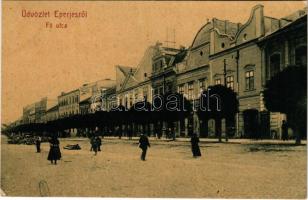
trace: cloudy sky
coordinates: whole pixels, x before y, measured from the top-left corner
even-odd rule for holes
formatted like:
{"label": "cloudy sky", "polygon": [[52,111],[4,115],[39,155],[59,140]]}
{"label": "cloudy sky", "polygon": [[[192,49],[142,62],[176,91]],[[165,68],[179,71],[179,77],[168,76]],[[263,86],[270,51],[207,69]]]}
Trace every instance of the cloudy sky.
{"label": "cloudy sky", "polygon": [[[141,58],[147,46],[154,44],[158,41],[167,41],[167,30],[169,30],[169,41],[173,35],[171,30],[175,29],[175,41],[180,45],[189,46],[198,30],[211,18],[227,19],[231,21],[245,23],[248,19],[252,7],[260,2],[247,1],[237,2],[225,2],[221,1],[211,2],[146,2],[108,2],[104,1],[84,2],[80,1],[74,2],[64,1],[41,2],[3,1],[3,5],[2,70],[2,104],[1,108],[2,116],[2,122],[8,122],[16,119],[21,116],[23,106],[39,100],[42,97],[46,96],[56,99],[61,91],[69,91],[80,86],[84,83],[106,78],[115,79],[115,73],[114,66],[118,64],[130,66],[136,66]],[[67,12],[72,11],[87,11],[88,17],[84,19],[59,20],[54,18],[23,18],[21,14],[23,9],[30,11],[51,11],[58,10]],[[290,2],[286,1],[276,2],[263,2],[265,15],[280,18],[304,7],[304,2]],[[46,22],[56,23],[67,23],[68,29],[46,28]]]}

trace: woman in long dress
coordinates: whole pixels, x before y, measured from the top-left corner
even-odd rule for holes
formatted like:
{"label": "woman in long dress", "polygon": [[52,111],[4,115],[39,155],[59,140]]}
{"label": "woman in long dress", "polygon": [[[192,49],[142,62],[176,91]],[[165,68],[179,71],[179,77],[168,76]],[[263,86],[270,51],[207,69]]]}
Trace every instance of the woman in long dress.
{"label": "woman in long dress", "polygon": [[56,165],[57,164],[57,160],[60,160],[61,156],[60,147],[59,148],[60,143],[57,137],[52,137],[51,141],[50,139],[49,141],[50,145],[50,149],[47,160],[51,161],[51,164],[55,163],[54,164]]}
{"label": "woman in long dress", "polygon": [[197,135],[198,134],[192,134],[191,139],[191,145],[193,156],[194,157],[196,158],[197,157],[201,156],[201,152],[199,146],[199,139]]}

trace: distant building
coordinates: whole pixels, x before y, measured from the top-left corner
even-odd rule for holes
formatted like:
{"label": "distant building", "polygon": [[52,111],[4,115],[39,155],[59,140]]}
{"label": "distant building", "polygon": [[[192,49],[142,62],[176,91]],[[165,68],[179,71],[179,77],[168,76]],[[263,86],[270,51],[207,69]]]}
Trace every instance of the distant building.
{"label": "distant building", "polygon": [[49,108],[46,112],[44,120],[44,122],[53,121],[58,119],[59,117],[59,111],[58,107],[59,109],[58,105],[54,105],[53,107]]}
{"label": "distant building", "polygon": [[90,113],[90,109],[92,101],[91,103],[91,97],[89,97],[85,99],[80,102],[79,101],[79,106],[80,114],[82,115]]}
{"label": "distant building", "polygon": [[50,99],[46,97],[45,97],[41,99],[41,100],[31,104],[23,108],[23,123],[43,123],[45,120],[46,111],[57,104],[57,100]]}
{"label": "distant building", "polygon": [[116,76],[117,82],[116,91],[117,95],[118,103],[129,109],[132,105],[138,102],[146,100],[147,102],[152,103],[153,93],[153,82],[151,78],[154,72],[153,67],[154,60],[153,59],[158,52],[161,44],[158,44],[153,46],[149,46],[145,51],[136,68],[127,67],[121,66],[116,66]]}
{"label": "distant building", "polygon": [[108,79],[104,79],[102,80],[97,81],[90,83],[84,84],[83,86],[79,88],[81,97],[80,100],[80,109],[82,109],[81,114],[92,113],[96,111],[101,110],[102,98],[102,93],[106,90],[116,85],[116,81],[114,80]]}
{"label": "distant building", "polygon": [[66,93],[64,92],[63,92],[58,96],[58,100],[59,118],[61,118],[66,117],[80,113],[79,112],[79,108],[80,94],[80,90],[78,89],[76,89]]}
{"label": "distant building", "polygon": [[102,110],[105,111],[110,111],[110,109],[115,108],[117,105],[116,90],[116,86],[109,88],[103,91],[102,94]]}

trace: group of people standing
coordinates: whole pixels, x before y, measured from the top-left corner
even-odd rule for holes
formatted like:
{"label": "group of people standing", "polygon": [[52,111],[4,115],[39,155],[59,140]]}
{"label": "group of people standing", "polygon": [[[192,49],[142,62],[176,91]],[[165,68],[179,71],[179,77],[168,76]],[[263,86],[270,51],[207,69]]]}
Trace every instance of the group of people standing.
{"label": "group of people standing", "polygon": [[94,151],[95,154],[93,155],[97,155],[97,152],[100,151],[101,151],[101,147],[102,143],[101,138],[98,136],[92,136],[90,140],[91,146],[91,147],[90,151]]}

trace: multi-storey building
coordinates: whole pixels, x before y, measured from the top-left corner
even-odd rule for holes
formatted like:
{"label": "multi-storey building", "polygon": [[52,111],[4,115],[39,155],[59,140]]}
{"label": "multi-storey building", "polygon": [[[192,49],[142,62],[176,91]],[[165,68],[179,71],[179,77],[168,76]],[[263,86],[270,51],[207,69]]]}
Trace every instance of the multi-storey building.
{"label": "multi-storey building", "polygon": [[62,92],[58,97],[59,114],[59,118],[67,117],[79,113],[79,108],[80,94],[80,90],[78,89],[76,89],[66,93],[64,92]]}
{"label": "multi-storey building", "polygon": [[58,105],[54,105],[53,107],[49,108],[46,112],[45,117],[44,115],[44,120],[43,120],[45,123],[49,121],[53,121],[58,119],[59,118],[59,114]]}
{"label": "multi-storey building", "polygon": [[116,90],[116,86],[109,88],[103,91],[102,94],[102,110],[105,111],[110,111],[110,109],[115,108],[117,105]]}
{"label": "multi-storey building", "polygon": [[23,123],[43,123],[45,120],[46,111],[50,109],[52,107],[57,104],[57,100],[50,99],[46,97],[45,97],[41,99],[41,100],[31,104],[23,108]]}
{"label": "multi-storey building", "polygon": [[152,67],[151,82],[154,94],[155,95],[159,94],[161,95],[170,92],[175,92],[176,90],[176,77],[175,64],[181,61],[186,54],[186,52],[185,48],[179,49],[174,48],[166,47],[161,43],[157,43],[154,47],[154,53],[152,56]]}
{"label": "multi-storey building", "polygon": [[[209,57],[213,50],[211,48],[213,33],[220,32],[224,34],[224,36],[233,37],[236,33],[240,26],[240,23],[234,23],[224,20],[213,19],[213,20],[207,22],[197,33],[193,40],[192,44],[189,48],[185,57],[182,62],[181,62],[176,65],[177,71],[176,77],[177,83],[177,92],[183,94],[187,99],[191,101],[192,105],[195,106],[195,110],[197,108],[200,95],[212,82],[212,75],[210,67],[210,61]],[[195,111],[193,115],[184,121],[180,122],[179,129],[180,135],[184,136],[188,134],[188,126],[191,126],[195,132],[200,132],[201,136],[207,136],[209,131],[210,130],[204,130],[204,124],[202,120],[199,121]],[[212,125],[210,128],[214,126]]]}
{"label": "multi-storey building", "polygon": [[146,50],[143,56],[138,64],[136,68],[127,67],[121,66],[116,66],[116,81],[117,79],[116,90],[118,103],[124,106],[129,109],[135,102],[141,101],[145,99],[149,102],[152,102],[152,86],[150,78],[152,73],[152,65],[153,61],[152,59],[154,55],[156,46],[149,46]]}
{"label": "multi-storey building", "polygon": [[96,111],[101,110],[102,104],[102,95],[104,91],[115,86],[116,82],[115,80],[108,79],[104,79],[102,80],[97,81],[90,83],[84,84],[83,86],[79,88],[80,92],[80,113],[82,114],[93,113]]}
{"label": "multi-storey building", "polygon": [[[236,137],[248,137],[252,136],[254,131],[262,133],[264,137],[272,137],[271,132],[280,133],[281,119],[285,116],[278,113],[270,113],[265,110],[262,93],[266,80],[281,70],[289,64],[307,63],[306,50],[306,25],[307,21],[306,16],[306,11],[302,10],[282,19],[275,19],[270,17],[264,16],[262,5],[258,5],[252,8],[251,14],[248,20],[245,24],[234,23],[227,21],[215,19],[203,26],[197,34],[183,62],[177,65],[178,72],[177,77],[178,93],[184,93],[187,98],[191,100],[197,97],[201,90],[209,85],[221,84],[231,88],[236,92],[239,100],[239,113],[233,123],[237,131]],[[202,135],[206,132],[211,134],[214,122],[211,120],[207,123],[208,130],[202,130],[202,120],[195,115],[191,119],[193,124],[194,130]]]}
{"label": "multi-storey building", "polygon": [[28,105],[23,108],[23,122],[24,124],[33,123],[35,122],[35,103],[31,103],[33,104]]}

